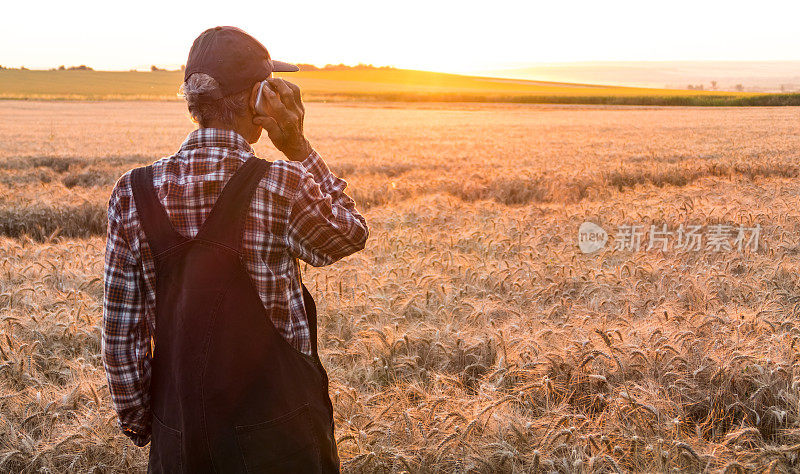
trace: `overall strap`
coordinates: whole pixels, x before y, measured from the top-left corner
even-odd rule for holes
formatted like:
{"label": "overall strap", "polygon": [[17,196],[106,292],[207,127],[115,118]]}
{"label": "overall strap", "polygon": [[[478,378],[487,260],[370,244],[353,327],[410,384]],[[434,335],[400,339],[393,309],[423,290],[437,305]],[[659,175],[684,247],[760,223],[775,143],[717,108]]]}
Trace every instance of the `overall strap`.
{"label": "overall strap", "polygon": [[307,287],[303,283],[298,264],[298,275],[300,279],[304,303],[308,326],[309,326],[310,340],[313,356],[318,359],[318,346],[317,335],[318,329],[317,314],[317,310],[315,302]]}
{"label": "overall strap", "polygon": [[240,167],[228,181],[197,235],[197,239],[215,242],[238,252],[241,251],[243,234],[247,213],[251,204],[252,197],[259,183],[269,167],[270,163],[256,157],[251,157]]}
{"label": "overall strap", "polygon": [[132,169],[131,176],[132,192],[140,222],[153,255],[156,256],[187,240],[174,229],[164,208],[158,198],[156,190],[153,184],[153,174],[152,165]]}
{"label": "overall strap", "polygon": [[303,282],[302,273],[299,260],[295,257],[294,261],[301,287],[306,316],[309,329],[309,334],[313,358],[321,365],[318,353],[318,317],[316,304],[310,292]]}

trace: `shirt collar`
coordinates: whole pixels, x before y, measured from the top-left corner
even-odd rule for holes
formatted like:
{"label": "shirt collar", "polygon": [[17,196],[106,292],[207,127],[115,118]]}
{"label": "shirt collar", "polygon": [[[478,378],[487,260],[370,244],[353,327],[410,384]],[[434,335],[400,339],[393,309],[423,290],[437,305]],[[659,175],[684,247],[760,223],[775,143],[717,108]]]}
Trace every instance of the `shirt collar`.
{"label": "shirt collar", "polygon": [[189,134],[181,146],[180,150],[183,151],[207,147],[228,148],[236,150],[240,150],[249,153],[253,153],[253,149],[245,139],[236,132],[232,130],[209,128],[198,128]]}

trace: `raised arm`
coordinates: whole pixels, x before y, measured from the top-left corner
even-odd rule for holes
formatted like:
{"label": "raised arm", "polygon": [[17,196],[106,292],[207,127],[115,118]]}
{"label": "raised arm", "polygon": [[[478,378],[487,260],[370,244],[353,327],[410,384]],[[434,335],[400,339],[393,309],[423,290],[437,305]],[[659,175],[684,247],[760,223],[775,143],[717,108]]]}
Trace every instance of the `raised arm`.
{"label": "raised arm", "polygon": [[327,265],[364,248],[368,235],[366,220],[356,211],[354,201],[344,193],[347,183],[333,174],[323,160],[311,147],[304,135],[303,125],[305,111],[298,86],[282,79],[268,79],[269,86],[261,89],[261,107],[255,111],[255,104],[259,88],[254,88],[251,103],[255,113],[253,122],[262,126],[267,132],[274,145],[292,161],[301,162],[299,184],[290,204],[286,242],[290,254],[315,266]]}

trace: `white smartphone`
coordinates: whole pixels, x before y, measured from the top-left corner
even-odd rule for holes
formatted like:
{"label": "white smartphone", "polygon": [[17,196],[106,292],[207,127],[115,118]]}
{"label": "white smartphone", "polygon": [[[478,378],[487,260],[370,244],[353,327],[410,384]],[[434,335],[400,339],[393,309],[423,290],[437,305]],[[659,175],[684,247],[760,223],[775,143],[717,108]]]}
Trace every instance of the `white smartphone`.
{"label": "white smartphone", "polygon": [[263,97],[263,91],[264,87],[269,87],[271,88],[267,80],[265,80],[260,83],[259,87],[256,101],[254,106],[255,114],[258,115],[269,115],[266,108],[265,101]]}

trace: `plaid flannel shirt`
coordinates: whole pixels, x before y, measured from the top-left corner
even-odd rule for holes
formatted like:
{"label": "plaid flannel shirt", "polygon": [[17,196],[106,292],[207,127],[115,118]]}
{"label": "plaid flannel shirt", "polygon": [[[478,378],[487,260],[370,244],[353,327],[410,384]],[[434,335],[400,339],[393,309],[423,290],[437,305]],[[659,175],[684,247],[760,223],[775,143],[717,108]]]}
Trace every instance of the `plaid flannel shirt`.
{"label": "plaid flannel shirt", "polygon": [[[354,201],[344,193],[346,182],[334,175],[315,151],[302,162],[275,161],[257,186],[245,224],[243,247],[245,265],[275,326],[283,337],[300,351],[311,355],[310,335],[300,283],[298,258],[316,266],[328,265],[363,248],[369,233],[365,219],[356,211]],[[126,172],[116,183],[109,201],[104,287],[105,291],[102,331],[102,356],[114,407],[119,416],[120,428],[139,446],[149,442],[150,424],[149,393],[151,362],[151,339],[155,333],[155,269],[151,251],[141,226],[132,195],[130,172]],[[204,128],[191,132],[176,155],[157,160],[153,165],[154,187],[173,225],[179,233],[190,238],[196,235],[227,181],[254,152],[246,140],[233,131]]]}

